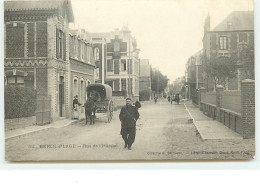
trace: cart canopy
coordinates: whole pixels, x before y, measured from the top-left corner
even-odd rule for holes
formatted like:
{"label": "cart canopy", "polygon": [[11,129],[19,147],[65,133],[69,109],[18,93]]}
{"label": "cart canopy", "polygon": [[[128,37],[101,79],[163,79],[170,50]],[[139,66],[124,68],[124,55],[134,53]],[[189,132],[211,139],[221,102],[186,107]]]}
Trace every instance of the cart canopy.
{"label": "cart canopy", "polygon": [[107,100],[113,99],[112,98],[112,89],[109,85],[105,84],[91,84],[87,86],[87,97],[89,98],[91,94],[91,93],[95,92],[95,93],[99,94],[100,98],[100,101]]}

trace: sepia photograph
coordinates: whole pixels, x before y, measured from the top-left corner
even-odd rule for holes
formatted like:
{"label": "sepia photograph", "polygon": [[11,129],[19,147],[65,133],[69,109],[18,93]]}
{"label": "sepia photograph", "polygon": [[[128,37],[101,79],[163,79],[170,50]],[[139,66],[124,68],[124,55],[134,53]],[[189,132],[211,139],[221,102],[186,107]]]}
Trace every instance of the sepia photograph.
{"label": "sepia photograph", "polygon": [[254,18],[254,0],[84,0],[4,0],[4,41],[3,45],[4,89],[4,117],[5,161],[10,162],[129,162],[210,161],[252,161],[255,157],[255,49]]}

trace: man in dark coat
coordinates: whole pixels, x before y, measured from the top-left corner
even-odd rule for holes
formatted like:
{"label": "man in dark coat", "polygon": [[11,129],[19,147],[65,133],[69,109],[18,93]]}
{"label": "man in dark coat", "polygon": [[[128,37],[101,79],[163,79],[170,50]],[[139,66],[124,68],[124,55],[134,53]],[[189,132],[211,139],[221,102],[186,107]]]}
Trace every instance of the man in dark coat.
{"label": "man in dark coat", "polygon": [[132,105],[131,104],[131,100],[132,99],[128,98],[126,100],[126,106],[122,107],[120,113],[119,118],[121,122],[121,132],[122,138],[123,138],[125,143],[124,148],[127,148],[127,146],[130,151],[131,149],[131,147],[134,142],[136,133],[136,121],[137,121],[139,117],[139,113],[136,107]]}

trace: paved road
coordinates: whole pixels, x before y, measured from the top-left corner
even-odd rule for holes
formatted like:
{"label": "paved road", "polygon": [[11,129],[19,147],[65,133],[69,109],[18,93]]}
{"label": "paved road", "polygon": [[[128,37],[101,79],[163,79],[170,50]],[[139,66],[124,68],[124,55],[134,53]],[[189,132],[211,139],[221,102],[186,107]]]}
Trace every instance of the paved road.
{"label": "paved road", "polygon": [[172,105],[165,101],[162,101],[157,104],[147,103],[139,109],[141,116],[137,124],[137,133],[136,140],[132,147],[132,150],[122,148],[124,144],[120,134],[120,122],[118,118],[119,112],[116,112],[111,123],[105,123],[105,119],[98,119],[95,125],[85,125],[83,121],[69,126],[57,129],[51,129],[6,140],[6,159],[12,161],[33,161],[42,160],[46,161],[59,160],[128,160],[160,160],[164,159],[169,160],[212,159],[239,159],[252,158],[254,155],[254,139],[238,140],[224,140],[202,141],[194,125],[186,121],[190,118],[188,113],[183,105]]}

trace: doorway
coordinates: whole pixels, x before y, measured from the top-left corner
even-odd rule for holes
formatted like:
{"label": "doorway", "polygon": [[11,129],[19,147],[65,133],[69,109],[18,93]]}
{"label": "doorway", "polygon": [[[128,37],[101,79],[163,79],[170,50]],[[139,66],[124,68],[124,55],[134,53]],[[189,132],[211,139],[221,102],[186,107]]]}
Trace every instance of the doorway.
{"label": "doorway", "polygon": [[64,115],[63,111],[64,97],[64,77],[62,76],[60,76],[59,87],[59,116],[62,117],[63,117],[63,113]]}

